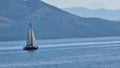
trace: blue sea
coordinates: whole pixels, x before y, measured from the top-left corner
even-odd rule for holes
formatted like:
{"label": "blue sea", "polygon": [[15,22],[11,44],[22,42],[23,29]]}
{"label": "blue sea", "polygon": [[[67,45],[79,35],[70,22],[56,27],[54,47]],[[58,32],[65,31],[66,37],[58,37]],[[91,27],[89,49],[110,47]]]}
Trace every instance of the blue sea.
{"label": "blue sea", "polygon": [[23,48],[26,44],[26,41],[12,41],[0,42],[0,68],[120,68],[120,37],[95,37],[93,38],[80,38],[62,39],[56,39],[42,40],[38,40],[39,49],[34,51],[24,51]]}

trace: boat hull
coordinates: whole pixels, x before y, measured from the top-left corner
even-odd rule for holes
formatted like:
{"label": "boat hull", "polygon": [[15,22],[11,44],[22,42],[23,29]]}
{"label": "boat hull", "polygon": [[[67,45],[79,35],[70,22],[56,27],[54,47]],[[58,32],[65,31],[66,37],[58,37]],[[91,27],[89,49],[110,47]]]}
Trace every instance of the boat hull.
{"label": "boat hull", "polygon": [[37,47],[24,47],[23,50],[37,50],[39,48]]}

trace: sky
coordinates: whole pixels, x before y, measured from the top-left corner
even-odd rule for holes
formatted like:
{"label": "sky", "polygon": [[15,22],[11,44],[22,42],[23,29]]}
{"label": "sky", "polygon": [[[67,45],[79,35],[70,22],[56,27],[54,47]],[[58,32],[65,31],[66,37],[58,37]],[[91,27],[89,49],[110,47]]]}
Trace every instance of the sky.
{"label": "sky", "polygon": [[83,7],[93,9],[97,9],[101,8],[108,9],[120,9],[120,0],[41,0],[43,1],[57,7],[62,8],[76,7]]}

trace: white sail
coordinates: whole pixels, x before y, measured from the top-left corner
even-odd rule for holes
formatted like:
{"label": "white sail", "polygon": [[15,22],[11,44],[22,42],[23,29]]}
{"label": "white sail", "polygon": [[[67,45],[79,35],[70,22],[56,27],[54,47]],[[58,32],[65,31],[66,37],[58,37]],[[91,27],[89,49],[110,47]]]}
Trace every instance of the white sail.
{"label": "white sail", "polygon": [[27,42],[27,46],[30,46],[31,44],[31,26],[29,25],[28,31]]}
{"label": "white sail", "polygon": [[34,47],[37,47],[37,43],[35,38],[33,30],[32,31],[32,43]]}
{"label": "white sail", "polygon": [[34,35],[34,32],[33,32],[31,23],[30,23],[28,31],[27,42],[27,46],[30,46],[37,47],[37,43]]}

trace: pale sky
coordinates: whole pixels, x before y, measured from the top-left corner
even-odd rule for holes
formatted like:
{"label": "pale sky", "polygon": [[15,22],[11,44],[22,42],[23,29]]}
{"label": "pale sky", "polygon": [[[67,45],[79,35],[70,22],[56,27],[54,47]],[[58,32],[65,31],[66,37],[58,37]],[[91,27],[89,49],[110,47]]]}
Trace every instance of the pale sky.
{"label": "pale sky", "polygon": [[120,9],[120,0],[41,0],[48,3],[54,6],[61,8],[74,7],[84,7],[94,9],[104,8],[107,9]]}

